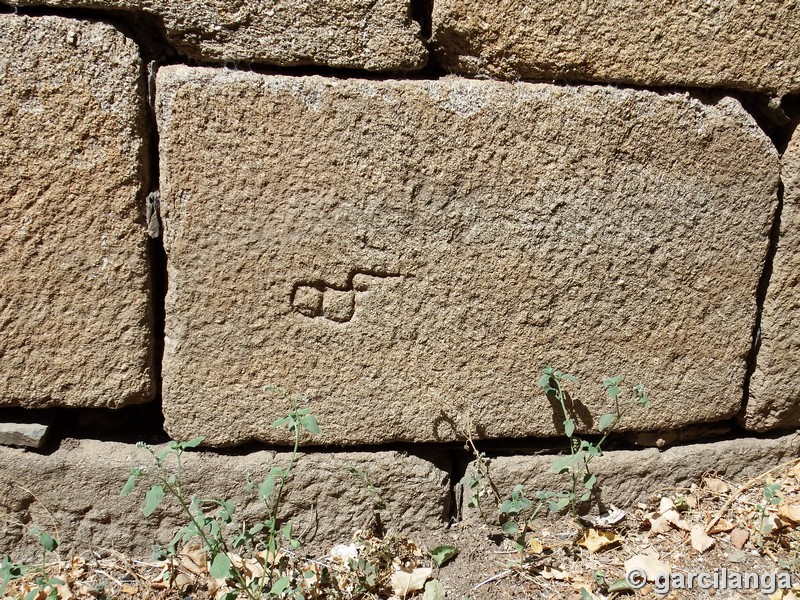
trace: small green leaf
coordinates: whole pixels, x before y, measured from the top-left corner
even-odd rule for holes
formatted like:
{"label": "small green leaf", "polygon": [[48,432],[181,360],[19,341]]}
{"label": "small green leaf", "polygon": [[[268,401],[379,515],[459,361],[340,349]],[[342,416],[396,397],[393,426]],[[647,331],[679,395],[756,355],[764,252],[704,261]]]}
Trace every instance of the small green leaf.
{"label": "small green leaf", "polygon": [[130,494],[134,488],[137,479],[140,473],[138,469],[132,469],[129,477],[126,483],[123,487],[120,493],[120,497],[124,497]]}
{"label": "small green leaf", "polygon": [[593,600],[594,596],[584,587],[580,587],[580,596],[581,600]]}
{"label": "small green leaf", "polygon": [[198,446],[203,442],[205,438],[204,436],[200,436],[187,441],[180,444],[182,448],[194,448]]}
{"label": "small green leaf", "polygon": [[548,504],[549,510],[554,513],[558,512],[565,508],[570,502],[570,496],[566,496],[554,501],[550,501]]}
{"label": "small green leaf", "polygon": [[221,503],[223,509],[226,515],[226,522],[229,522],[230,518],[234,515],[235,511],[235,504],[233,500],[227,499]]}
{"label": "small green leaf", "polygon": [[24,596],[24,600],[35,600],[39,595],[40,591],[38,587],[30,591]]}
{"label": "small green leaf", "polygon": [[153,513],[164,497],[164,490],[162,486],[158,485],[153,485],[146,494],[143,512],[144,516],[149,516]]}
{"label": "small green leaf", "polygon": [[574,456],[570,455],[565,455],[555,459],[551,467],[551,472],[556,474],[560,474],[568,471],[574,463]]}
{"label": "small green leaf", "polygon": [[218,552],[213,558],[210,565],[209,572],[214,579],[227,579],[231,573],[231,562],[229,557],[223,552]]}
{"label": "small green leaf", "polygon": [[272,586],[270,591],[270,595],[279,596],[289,587],[290,581],[289,577],[283,576],[274,582]]}
{"label": "small green leaf", "polygon": [[604,378],[602,382],[605,387],[617,386],[621,383],[624,378],[624,375],[618,375],[613,377],[608,378]]}
{"label": "small green leaf", "polygon": [[284,417],[282,418],[277,420],[272,423],[272,427],[274,427],[278,428],[290,422],[292,420],[288,417]]}
{"label": "small green leaf", "polygon": [[565,419],[564,423],[565,435],[570,438],[574,436],[573,435],[575,430],[575,423],[573,419]]}
{"label": "small green leaf", "polygon": [[617,417],[614,413],[603,414],[599,419],[598,427],[600,432],[604,431],[613,425]]}
{"label": "small green leaf", "polygon": [[579,385],[579,381],[577,378],[570,374],[564,373],[562,376],[562,378],[573,383],[577,385]]}
{"label": "small green leaf", "polygon": [[628,582],[626,578],[620,578],[609,585],[607,590],[609,594],[617,592],[635,591]]}
{"label": "small green leaf", "polygon": [[439,545],[430,552],[431,556],[438,567],[441,567],[449,561],[453,559],[458,553],[458,550],[455,546],[447,545]]}
{"label": "small green leaf", "polygon": [[506,521],[501,527],[504,533],[510,535],[514,535],[519,532],[519,527],[517,523],[513,521]]}
{"label": "small green leaf", "polygon": [[445,600],[446,596],[445,588],[439,580],[434,579],[426,582],[423,593],[422,600]]}
{"label": "small green leaf", "polygon": [[592,490],[597,482],[597,477],[593,474],[587,474],[584,478],[584,485],[587,490]]}
{"label": "small green leaf", "polygon": [[268,475],[263,482],[258,485],[258,496],[261,501],[268,499],[273,492],[275,487],[276,481],[274,475]]}
{"label": "small green leaf", "polygon": [[674,498],[673,497],[673,502],[676,509],[680,512],[685,512],[690,510],[690,505],[686,497],[679,496]]}
{"label": "small green leaf", "polygon": [[46,551],[50,552],[54,552],[59,545],[57,541],[53,537],[46,533],[42,533],[39,537],[39,541],[42,546]]}
{"label": "small green leaf", "polygon": [[311,433],[315,435],[320,435],[320,431],[316,417],[313,415],[309,414],[300,418],[300,424],[307,430]]}
{"label": "small green leaf", "polygon": [[619,396],[620,390],[621,389],[617,386],[611,386],[607,388],[607,394],[608,394],[610,398],[615,399]]}
{"label": "small green leaf", "polygon": [[548,392],[553,389],[550,383],[551,376],[547,374],[541,376],[536,385],[546,392]]}

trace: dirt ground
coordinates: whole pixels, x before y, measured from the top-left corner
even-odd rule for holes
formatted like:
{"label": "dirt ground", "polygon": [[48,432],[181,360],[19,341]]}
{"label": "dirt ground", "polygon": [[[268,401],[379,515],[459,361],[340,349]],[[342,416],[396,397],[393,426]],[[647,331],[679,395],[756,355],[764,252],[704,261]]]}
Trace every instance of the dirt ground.
{"label": "dirt ground", "polygon": [[[687,488],[654,491],[646,503],[624,507],[579,526],[570,516],[550,517],[528,523],[523,551],[497,525],[477,520],[455,524],[446,533],[433,535],[424,542],[389,534],[381,538],[361,532],[319,557],[303,556],[302,549],[282,551],[274,561],[264,553],[233,559],[251,579],[263,573],[265,562],[281,565],[272,578],[287,574],[295,578],[291,587],[264,598],[374,598],[439,600],[448,599],[666,598],[673,599],[729,598],[761,598],[793,600],[800,592],[800,458],[745,481],[725,481],[710,473]],[[48,582],[35,567],[19,577],[10,564],[0,566],[0,577],[11,580],[4,597],[46,600],[81,598],[148,598],[170,600],[225,598],[233,583],[211,578],[204,550],[190,544],[176,557],[169,560],[139,560],[113,553],[63,558],[46,566]],[[432,550],[443,563],[440,568],[430,555]]]}

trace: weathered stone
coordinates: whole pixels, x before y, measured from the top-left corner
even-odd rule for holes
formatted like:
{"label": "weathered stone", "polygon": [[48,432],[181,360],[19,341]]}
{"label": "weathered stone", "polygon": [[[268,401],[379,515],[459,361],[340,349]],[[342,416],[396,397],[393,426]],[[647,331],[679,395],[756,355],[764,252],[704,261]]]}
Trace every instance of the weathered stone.
{"label": "weathered stone", "polygon": [[[487,438],[556,434],[563,419],[534,383],[546,363],[575,373],[585,384],[573,393],[579,430],[589,430],[613,405],[600,386],[601,377],[624,372],[628,383],[644,382],[652,392],[654,411],[633,413],[621,427],[635,430],[673,429],[690,423],[726,419],[738,413],[755,315],[755,293],[767,249],[771,216],[777,202],[779,163],[773,146],[735,99],[704,102],[686,95],[595,87],[561,87],[462,80],[369,82],[317,77],[295,78],[169,66],[158,73],[162,205],[169,272],[163,394],[167,430],[178,440],[206,434],[209,445],[228,445],[252,439],[286,442],[269,424],[291,405],[259,391],[264,382],[307,394],[322,426],[322,443],[367,443],[453,439],[454,422],[471,406],[478,432]],[[291,303],[302,286],[355,297],[352,316],[316,314]]]}
{"label": "weathered stone", "polygon": [[[0,516],[6,525],[0,530],[0,556],[9,553],[18,559],[32,559],[40,550],[36,541],[25,536],[33,525],[60,537],[65,551],[87,552],[95,548],[114,549],[137,556],[149,556],[154,542],[168,543],[178,528],[186,523],[174,500],[168,497],[149,519],[141,513],[147,483],[143,481],[130,497],[119,496],[132,467],[153,464],[146,451],[124,443],[66,440],[52,455],[40,455],[13,448],[0,448]],[[378,488],[389,509],[379,511],[384,526],[410,532],[443,529],[449,514],[450,487],[447,473],[428,459],[393,451],[300,454],[286,489],[281,517],[292,520],[300,537],[312,546],[348,541],[356,529],[373,526],[375,497],[367,490],[367,483],[348,474],[351,467],[366,475],[372,485]],[[263,504],[246,491],[247,476],[260,483],[273,466],[288,467],[290,454],[259,451],[245,455],[231,456],[192,452],[183,454],[183,491],[205,498],[234,499],[238,515],[251,524],[264,517]]]}
{"label": "weathered stone", "polygon": [[0,423],[0,445],[20,446],[37,448],[42,445],[48,430],[49,423]]}
{"label": "weathered stone", "polygon": [[749,398],[741,419],[745,427],[759,431],[781,428],[797,427],[800,423],[800,135],[795,134],[782,158],[782,178],[784,186],[783,206],[780,217],[780,232],[761,319],[761,344],[758,352],[756,368],[751,378]]}
{"label": "weathered stone", "polygon": [[146,237],[142,224],[141,203],[147,176],[144,160],[144,127],[141,67],[136,44],[107,24],[53,17],[33,18],[0,14],[0,203],[3,207],[0,234],[0,405],[39,407],[60,405],[113,407],[152,399],[152,355]]}
{"label": "weathered stone", "polygon": [[548,0],[537,2],[499,1],[437,0],[433,6],[433,49],[439,63],[450,71],[507,78],[527,78],[630,83],[639,85],[717,87],[782,93],[800,91],[800,19],[794,0],[751,3],[727,0],[664,3],[660,0],[621,0],[588,4],[581,0]]}
{"label": "weathered stone", "polygon": [[162,23],[167,39],[180,54],[195,60],[270,64],[279,65],[315,65],[383,71],[406,71],[420,69],[427,63],[428,53],[421,39],[419,24],[411,18],[410,0],[182,0],[178,2],[174,0],[7,0],[13,6],[41,5],[144,12],[155,16]]}
{"label": "weathered stone", "polygon": [[[693,483],[699,483],[705,473],[714,472],[729,481],[756,476],[786,460],[796,457],[800,451],[800,435],[794,434],[772,439],[747,438],[674,447],[663,451],[652,448],[630,451],[610,451],[590,462],[591,472],[597,476],[595,504],[603,507],[611,503],[625,509],[640,501],[648,501],[652,495],[668,490],[687,488]],[[502,497],[508,497],[515,485],[522,484],[529,498],[537,491],[554,491],[568,490],[571,484],[568,475],[555,475],[550,468],[558,455],[537,455],[533,456],[508,456],[491,458],[488,471],[491,482]],[[467,507],[472,493],[466,486],[458,485],[457,501],[463,517],[479,519],[478,511]],[[466,468],[468,476],[475,472],[476,464],[472,463]]]}

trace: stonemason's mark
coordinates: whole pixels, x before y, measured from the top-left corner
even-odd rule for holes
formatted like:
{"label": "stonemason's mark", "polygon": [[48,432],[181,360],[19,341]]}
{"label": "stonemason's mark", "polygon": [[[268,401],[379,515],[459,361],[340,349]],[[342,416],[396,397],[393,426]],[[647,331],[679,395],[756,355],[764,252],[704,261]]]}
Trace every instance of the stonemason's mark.
{"label": "stonemason's mark", "polygon": [[347,283],[344,288],[330,285],[321,280],[304,280],[295,284],[290,297],[290,302],[293,310],[309,318],[315,318],[320,317],[338,323],[344,323],[351,320],[355,312],[357,293],[369,291],[372,282],[376,279],[395,277],[400,277],[400,274],[355,270],[349,274]]}

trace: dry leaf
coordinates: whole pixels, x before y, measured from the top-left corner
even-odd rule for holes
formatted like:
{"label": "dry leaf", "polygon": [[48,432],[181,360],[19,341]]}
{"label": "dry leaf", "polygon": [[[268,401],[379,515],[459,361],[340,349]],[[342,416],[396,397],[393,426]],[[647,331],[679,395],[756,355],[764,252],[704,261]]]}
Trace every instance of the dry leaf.
{"label": "dry leaf", "polygon": [[766,534],[775,534],[787,524],[783,521],[776,515],[769,515],[761,521],[760,524],[761,531]]}
{"label": "dry leaf", "polygon": [[186,591],[193,583],[193,577],[186,573],[178,573],[174,580],[174,585],[178,590],[182,591]]}
{"label": "dry leaf", "polygon": [[422,590],[427,579],[432,575],[432,568],[416,568],[410,571],[400,569],[394,572],[391,577],[390,584],[395,594],[404,599],[408,593]]}
{"label": "dry leaf", "polygon": [[625,512],[612,504],[609,508],[608,512],[598,517],[593,518],[589,516],[589,519],[596,528],[608,528],[622,521],[626,516]]}
{"label": "dry leaf", "polygon": [[732,545],[736,548],[740,550],[743,548],[749,538],[749,533],[746,529],[737,528],[730,532],[730,540]]}
{"label": "dry leaf", "polygon": [[704,483],[707,488],[712,491],[720,494],[730,492],[730,487],[727,483],[720,479],[712,477],[707,477],[709,478],[704,479]]}
{"label": "dry leaf", "polygon": [[187,571],[196,575],[200,575],[205,573],[207,569],[206,558],[206,554],[204,550],[199,552],[188,553],[180,555],[180,566]]}
{"label": "dry leaf", "polygon": [[599,531],[591,528],[584,531],[584,536],[576,543],[588,549],[590,553],[595,553],[605,548],[617,543],[620,539],[616,533],[608,531]]}
{"label": "dry leaf", "polygon": [[800,504],[789,504],[781,503],[778,507],[778,514],[781,519],[797,524],[800,524]]}
{"label": "dry leaf", "polygon": [[68,585],[66,584],[55,584],[54,587],[57,592],[59,600],[73,600],[74,597]]}
{"label": "dry leaf", "polygon": [[138,587],[131,585],[122,585],[120,589],[121,593],[126,594],[133,595],[138,593],[139,591]]}
{"label": "dry leaf", "polygon": [[654,581],[660,575],[671,574],[671,568],[668,564],[653,557],[643,554],[638,554],[625,561],[624,566],[626,574],[635,571],[643,573],[648,581]]}
{"label": "dry leaf", "polygon": [[262,564],[256,558],[249,558],[244,560],[244,562],[242,570],[245,575],[246,582],[249,583],[262,577],[265,570]]}
{"label": "dry leaf", "polygon": [[645,518],[650,524],[651,533],[666,533],[671,530],[672,526],[689,531],[691,528],[686,520],[681,518],[679,513],[670,499],[663,497],[658,511],[646,514]]}
{"label": "dry leaf", "polygon": [[691,544],[694,549],[701,553],[703,553],[714,545],[715,541],[710,536],[706,534],[702,525],[696,524],[691,529]]}
{"label": "dry leaf", "polygon": [[331,558],[343,565],[347,565],[350,560],[358,557],[358,550],[354,544],[339,544],[332,547],[329,554]]}
{"label": "dry leaf", "polygon": [[545,579],[549,580],[553,580],[568,581],[570,578],[567,573],[554,568],[545,565],[540,572],[541,576]]}
{"label": "dry leaf", "polygon": [[528,544],[528,549],[529,553],[534,554],[540,554],[543,552],[544,548],[540,541],[533,537],[531,537]]}
{"label": "dry leaf", "polygon": [[720,518],[714,525],[707,533],[712,534],[716,534],[720,533],[729,532],[734,529],[735,526],[727,520]]}
{"label": "dry leaf", "polygon": [[797,597],[792,590],[779,589],[773,593],[768,596],[768,600],[797,600]]}

